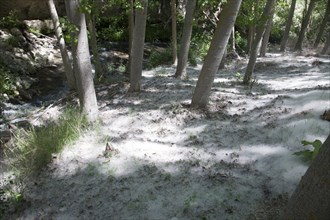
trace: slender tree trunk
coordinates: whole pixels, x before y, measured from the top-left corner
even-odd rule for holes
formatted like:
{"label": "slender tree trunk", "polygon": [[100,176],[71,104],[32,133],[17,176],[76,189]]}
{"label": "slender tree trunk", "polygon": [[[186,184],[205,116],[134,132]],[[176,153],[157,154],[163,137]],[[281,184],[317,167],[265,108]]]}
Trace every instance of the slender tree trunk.
{"label": "slender tree trunk", "polygon": [[256,25],[253,24],[249,25],[248,36],[248,40],[247,51],[248,49],[247,53],[250,54],[252,47],[255,36],[255,26]]}
{"label": "slender tree trunk", "polygon": [[250,54],[248,65],[245,73],[243,83],[245,84],[249,84],[252,74],[253,73],[256,61],[258,52],[260,48],[261,40],[265,31],[265,28],[270,20],[270,15],[272,10],[273,10],[276,0],[267,0],[267,2],[262,15],[258,26],[257,27],[257,31],[256,36],[253,42],[252,48]]}
{"label": "slender tree trunk", "polygon": [[321,54],[326,54],[328,51],[330,47],[330,34],[329,32],[324,46],[321,52]]}
{"label": "slender tree trunk", "polygon": [[90,15],[88,19],[88,27],[90,34],[91,38],[90,39],[91,47],[93,56],[93,60],[95,67],[95,74],[94,78],[97,79],[102,73],[102,66],[100,60],[99,54],[98,52],[97,39],[95,25],[95,15]]}
{"label": "slender tree trunk", "polygon": [[261,57],[265,57],[266,55],[269,39],[273,24],[273,19],[275,11],[275,8],[273,8],[272,13],[270,17],[269,23],[268,21],[267,24],[263,37],[261,46],[260,51],[260,55]]}
{"label": "slender tree trunk", "polygon": [[217,71],[220,63],[223,56],[230,37],[231,32],[236,20],[237,15],[241,4],[241,0],[229,0],[226,4],[222,10],[220,14],[218,23],[213,37],[211,43],[210,48],[205,59],[192,99],[191,106],[197,108],[204,108],[207,106],[211,89],[214,79],[215,74]]}
{"label": "slender tree trunk", "polygon": [[327,5],[326,11],[325,12],[324,17],[322,22],[316,39],[314,45],[315,50],[318,47],[322,37],[325,29],[327,25],[328,22],[330,22],[329,19],[330,21],[329,15],[330,17],[330,0],[328,0]]}
{"label": "slender tree trunk", "polygon": [[192,34],[193,18],[196,5],[196,0],[189,0],[186,5],[186,11],[185,20],[184,24],[182,37],[181,39],[180,50],[178,60],[177,71],[176,69],[175,77],[179,78],[184,79],[187,77],[186,68],[188,60],[188,56],[189,52],[191,37]]}
{"label": "slender tree trunk", "polygon": [[284,219],[293,220],[310,219],[325,220],[329,219],[330,215],[330,168],[330,134],[323,144],[318,154],[302,178],[299,184],[290,199],[284,211],[282,218]]}
{"label": "slender tree trunk", "polygon": [[137,1],[141,3],[142,7],[143,8],[136,8],[135,11],[135,22],[134,26],[132,46],[131,55],[131,64],[130,71],[131,69],[130,78],[130,87],[129,91],[131,92],[135,92],[140,91],[140,82],[142,74],[144,46],[147,15],[148,0],[139,0]]}
{"label": "slender tree trunk", "polygon": [[71,89],[75,89],[76,87],[76,83],[73,71],[72,63],[69,56],[67,51],[65,42],[60,24],[59,19],[54,2],[53,0],[48,0],[48,3],[53,24],[55,31],[55,32],[60,49],[61,54],[63,62],[63,64],[68,84]]}
{"label": "slender tree trunk", "polygon": [[300,50],[302,50],[303,41],[305,37],[305,32],[306,34],[307,29],[310,19],[312,12],[316,4],[317,0],[311,0],[307,10],[306,14],[303,18],[301,28],[299,34],[299,36],[297,42],[295,46],[295,51]]}
{"label": "slender tree trunk", "polygon": [[283,52],[285,51],[286,47],[290,32],[291,27],[293,22],[293,18],[296,4],[296,0],[292,0],[291,5],[288,16],[288,20],[287,20],[285,29],[281,42],[280,47],[280,51]]}
{"label": "slender tree trunk", "polygon": [[96,97],[92,73],[92,68],[90,58],[89,47],[88,43],[86,22],[85,15],[79,11],[79,0],[65,0],[66,7],[69,11],[69,18],[71,23],[75,25],[79,29],[75,34],[74,32],[75,41],[72,45],[72,49],[74,68],[75,73],[80,104],[81,109],[84,114],[86,114],[87,118],[90,122],[96,122],[98,115],[98,110]]}
{"label": "slender tree trunk", "polygon": [[131,72],[130,67],[131,69],[131,54],[133,38],[134,26],[134,0],[129,0],[129,10],[128,17],[129,41],[129,58],[128,62],[126,66],[126,73],[130,74]]}
{"label": "slender tree trunk", "polygon": [[176,14],[176,0],[171,0],[171,8],[172,20],[171,18],[172,24],[172,61],[173,65],[177,65],[177,37]]}

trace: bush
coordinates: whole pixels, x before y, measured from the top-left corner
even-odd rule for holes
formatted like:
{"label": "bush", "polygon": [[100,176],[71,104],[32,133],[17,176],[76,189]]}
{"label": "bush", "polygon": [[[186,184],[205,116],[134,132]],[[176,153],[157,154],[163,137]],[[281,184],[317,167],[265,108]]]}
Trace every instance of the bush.
{"label": "bush", "polygon": [[0,28],[6,29],[17,28],[22,29],[26,29],[27,26],[20,20],[18,19],[18,15],[17,11],[13,10],[14,11],[9,12],[9,15],[1,18],[0,21]]}
{"label": "bush", "polygon": [[13,96],[18,95],[18,92],[14,82],[16,82],[15,81],[12,75],[8,70],[1,66],[0,67],[0,100],[2,100],[8,98],[9,96]]}
{"label": "bush", "polygon": [[167,65],[171,64],[172,58],[172,47],[169,47],[165,49],[160,51],[156,50],[151,53],[148,59],[148,68],[152,68],[156,67],[160,65]]}

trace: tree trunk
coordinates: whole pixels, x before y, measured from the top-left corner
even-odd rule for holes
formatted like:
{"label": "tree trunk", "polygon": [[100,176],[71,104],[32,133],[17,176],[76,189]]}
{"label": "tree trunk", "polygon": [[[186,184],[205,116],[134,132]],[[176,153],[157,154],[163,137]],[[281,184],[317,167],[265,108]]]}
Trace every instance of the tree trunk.
{"label": "tree trunk", "polygon": [[189,52],[191,37],[192,34],[193,18],[196,5],[196,0],[189,0],[186,5],[186,11],[185,20],[184,24],[182,37],[181,39],[180,50],[178,59],[178,63],[175,75],[175,77],[179,78],[184,79],[187,77],[186,68],[188,60],[188,56]]}
{"label": "tree trunk", "polygon": [[312,12],[316,4],[317,0],[311,0],[307,10],[306,14],[303,18],[301,28],[299,34],[299,36],[297,42],[295,46],[295,51],[300,50],[302,50],[303,41],[305,36],[310,19]]}
{"label": "tree trunk", "polygon": [[130,87],[129,91],[131,92],[135,92],[140,91],[140,82],[142,74],[143,56],[144,50],[145,32],[146,28],[147,14],[148,0],[140,0],[136,2],[142,3],[141,4],[143,8],[136,8],[135,11],[135,21],[133,33],[133,37],[131,55],[131,64],[130,71],[131,69],[130,78]]}
{"label": "tree trunk", "polygon": [[267,0],[267,2],[262,15],[260,19],[259,24],[257,27],[257,31],[255,39],[254,39],[250,54],[248,65],[245,73],[243,83],[245,84],[249,84],[250,82],[251,77],[254,70],[255,65],[259,49],[260,49],[261,40],[265,31],[265,28],[270,20],[270,16],[275,4],[276,0]]}
{"label": "tree trunk", "polygon": [[290,9],[289,11],[288,20],[287,20],[285,29],[281,42],[280,47],[280,51],[283,52],[285,51],[286,47],[290,32],[291,27],[293,22],[293,18],[296,4],[296,0],[292,0]]}
{"label": "tree trunk", "polygon": [[95,74],[94,78],[97,79],[99,78],[102,73],[102,68],[98,51],[97,40],[95,25],[95,15],[89,15],[88,22],[88,27],[90,34],[90,40],[93,57],[93,61],[95,66]]}
{"label": "tree trunk", "polygon": [[329,32],[324,46],[321,52],[321,54],[326,54],[328,51],[330,47],[330,34]]}
{"label": "tree trunk", "polygon": [[226,58],[228,50],[228,48],[226,47],[220,63],[218,70],[220,70],[225,68]]}
{"label": "tree trunk", "polygon": [[63,62],[63,64],[68,84],[71,89],[75,89],[76,88],[76,84],[75,77],[73,71],[72,63],[69,56],[67,51],[65,42],[60,24],[59,19],[54,2],[53,0],[48,0],[48,3],[51,16],[52,19],[55,32],[59,46]]}
{"label": "tree trunk", "polygon": [[213,37],[211,43],[210,48],[205,59],[192,99],[191,106],[197,108],[205,108],[208,103],[210,93],[214,78],[219,66],[229,40],[232,29],[235,23],[238,12],[241,4],[241,0],[229,0],[226,4],[220,14],[218,23]]}
{"label": "tree trunk", "polygon": [[86,114],[88,121],[93,122],[97,121],[98,114],[98,110],[96,97],[92,73],[92,68],[90,58],[86,24],[85,15],[79,11],[79,0],[65,0],[66,8],[69,10],[68,15],[70,22],[75,25],[78,29],[77,33],[73,33],[75,43],[72,44],[72,49],[74,68],[75,73],[80,104],[81,109],[84,114]]}
{"label": "tree trunk", "polygon": [[289,200],[288,204],[285,209],[283,215],[283,219],[294,220],[314,219],[317,220],[328,220],[330,216],[330,168],[330,134],[326,140],[323,144],[318,154],[302,178],[296,189],[293,194]]}
{"label": "tree trunk", "polygon": [[314,45],[315,50],[318,47],[322,37],[325,29],[326,28],[328,21],[329,23],[330,9],[330,0],[328,0],[327,7],[325,12],[324,17],[322,22],[316,39]]}
{"label": "tree trunk", "polygon": [[134,26],[134,0],[129,0],[129,10],[128,17],[129,41],[129,58],[128,62],[126,66],[126,74],[127,72],[130,76],[131,70],[130,71],[131,65],[131,54],[133,38]]}
{"label": "tree trunk", "polygon": [[177,37],[176,14],[176,0],[171,0],[171,4],[172,26],[172,61],[173,65],[177,65]]}
{"label": "tree trunk", "polygon": [[273,24],[273,19],[275,11],[275,9],[274,7],[271,13],[273,14],[271,14],[269,22],[267,22],[267,24],[263,37],[261,46],[260,51],[260,55],[261,57],[265,57],[266,55],[269,39],[271,32]]}
{"label": "tree trunk", "polygon": [[247,49],[247,51],[248,49],[247,54],[250,54],[252,48],[253,42],[255,38],[255,26],[256,25],[252,24],[250,26],[249,24],[248,36]]}

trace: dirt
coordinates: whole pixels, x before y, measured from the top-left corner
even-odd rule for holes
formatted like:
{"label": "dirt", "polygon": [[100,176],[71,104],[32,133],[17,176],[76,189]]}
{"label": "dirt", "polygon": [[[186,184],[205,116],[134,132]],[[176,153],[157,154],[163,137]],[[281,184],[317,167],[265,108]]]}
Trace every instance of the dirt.
{"label": "dirt", "polygon": [[245,87],[239,81],[238,72],[244,74],[247,60],[238,61],[217,73],[212,92],[208,109],[203,111],[190,109],[189,105],[201,66],[188,67],[188,80],[181,81],[172,77],[175,72],[175,67],[165,66],[143,72],[142,92],[129,94],[127,83],[120,83],[110,86],[99,86],[97,90],[102,123],[98,129],[87,132],[73,146],[69,146],[60,154],[54,160],[24,192],[24,197],[29,204],[23,212],[12,214],[12,219],[196,219],[278,219],[281,210],[309,165],[292,153],[302,150],[301,141],[319,139],[323,142],[330,131],[330,124],[320,117],[330,106],[330,60],[328,56],[321,57],[270,53],[264,58],[259,58],[255,74],[256,80],[252,87]]}

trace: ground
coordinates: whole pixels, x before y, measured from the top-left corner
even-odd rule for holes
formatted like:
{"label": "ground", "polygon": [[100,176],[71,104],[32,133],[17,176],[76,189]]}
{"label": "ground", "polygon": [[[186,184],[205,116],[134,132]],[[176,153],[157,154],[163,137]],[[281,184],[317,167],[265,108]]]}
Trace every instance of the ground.
{"label": "ground", "polygon": [[[88,131],[72,146],[68,146],[61,154],[54,156],[54,160],[39,176],[32,185],[26,189],[25,196],[30,205],[21,213],[14,216],[18,219],[194,219],[278,219],[280,211],[309,165],[293,154],[306,148],[301,145],[302,140],[325,140],[330,131],[330,123],[320,118],[324,111],[330,108],[330,56],[319,56],[287,53],[287,54],[270,53],[264,58],[259,58],[254,75],[256,77],[251,87],[243,87],[239,74],[243,75],[247,63],[245,59],[237,61],[217,73],[212,92],[208,109],[203,111],[190,109],[189,105],[201,66],[188,67],[188,79],[183,81],[172,77],[175,72],[175,67],[165,66],[143,72],[142,91],[138,93],[128,94],[128,84],[119,83],[111,87],[99,86],[97,90],[102,124],[94,130]],[[44,116],[57,111],[57,106],[53,105],[43,111]],[[105,155],[107,142],[112,149]]]}

